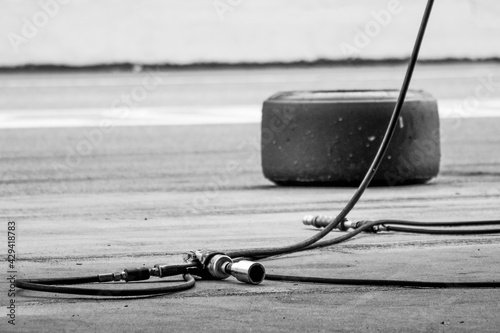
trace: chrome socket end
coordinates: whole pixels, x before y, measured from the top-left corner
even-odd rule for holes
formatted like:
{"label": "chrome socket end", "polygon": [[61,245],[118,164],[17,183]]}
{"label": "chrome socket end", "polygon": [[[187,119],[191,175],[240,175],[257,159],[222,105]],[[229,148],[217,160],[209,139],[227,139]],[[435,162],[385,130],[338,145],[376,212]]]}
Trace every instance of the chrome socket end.
{"label": "chrome socket end", "polygon": [[201,274],[199,277],[211,279],[225,279],[232,275],[238,280],[242,282],[257,285],[263,281],[265,277],[265,267],[261,264],[256,262],[243,260],[241,261],[235,262],[228,256],[221,252],[205,250],[198,250],[194,252],[187,253],[184,259],[186,261],[196,263]]}
{"label": "chrome socket end", "polygon": [[227,264],[226,268],[226,272],[233,276],[238,280],[245,283],[257,285],[263,281],[265,277],[265,269],[263,265],[257,262],[247,261],[243,260],[238,262],[234,263]]}

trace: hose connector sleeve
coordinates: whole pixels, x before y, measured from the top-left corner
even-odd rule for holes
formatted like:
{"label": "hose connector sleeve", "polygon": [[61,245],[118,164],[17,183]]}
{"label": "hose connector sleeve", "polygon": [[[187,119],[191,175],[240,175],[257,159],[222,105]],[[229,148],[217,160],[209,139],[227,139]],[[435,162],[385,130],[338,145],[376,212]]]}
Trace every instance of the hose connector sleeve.
{"label": "hose connector sleeve", "polygon": [[135,281],[146,280],[150,278],[150,272],[149,268],[145,267],[141,267],[143,268],[139,268],[125,269],[123,273],[124,273],[123,279],[127,282],[131,281]]}
{"label": "hose connector sleeve", "polygon": [[117,282],[123,280],[124,280],[125,274],[125,272],[114,272],[116,273],[111,273],[99,274],[98,276],[99,282],[112,282],[110,281]]}
{"label": "hose connector sleeve", "polygon": [[119,282],[120,281],[122,277],[122,273],[107,273],[103,274],[99,274],[98,276],[99,282],[106,282],[117,281],[117,279],[115,277],[115,275],[118,279]]}
{"label": "hose connector sleeve", "polygon": [[188,272],[188,268],[193,267],[193,265],[191,264],[186,264],[166,265],[162,265],[156,264],[153,269],[150,270],[151,275],[152,275],[156,276],[160,278],[170,276],[185,274]]}
{"label": "hose connector sleeve", "polygon": [[[372,225],[371,227],[365,230],[364,231],[364,232],[369,233],[376,233],[380,231],[385,231],[387,230],[386,226],[382,225]],[[362,221],[357,221],[352,224],[351,228],[356,229],[360,228],[368,224],[373,223],[373,221],[369,220],[360,220]]]}
{"label": "hose connector sleeve", "polygon": [[[378,225],[376,225],[372,226],[371,231],[371,232],[375,233],[383,231],[388,231],[388,229],[386,225],[382,224]],[[368,232],[370,232],[369,230]]]}
{"label": "hose connector sleeve", "polygon": [[131,281],[135,281],[146,280],[150,278],[150,269],[145,267],[141,268],[126,269],[121,272],[99,274],[98,277],[99,282],[110,282],[112,281],[117,282],[123,280],[127,282]]}

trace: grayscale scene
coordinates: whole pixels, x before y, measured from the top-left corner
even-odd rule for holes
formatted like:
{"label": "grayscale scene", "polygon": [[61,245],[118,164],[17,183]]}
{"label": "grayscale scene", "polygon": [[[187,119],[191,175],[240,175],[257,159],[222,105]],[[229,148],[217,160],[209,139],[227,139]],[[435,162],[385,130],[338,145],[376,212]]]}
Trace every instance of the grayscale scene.
{"label": "grayscale scene", "polygon": [[500,325],[500,17],[500,2],[487,0],[0,0],[0,207],[2,226],[1,332],[498,332]]}

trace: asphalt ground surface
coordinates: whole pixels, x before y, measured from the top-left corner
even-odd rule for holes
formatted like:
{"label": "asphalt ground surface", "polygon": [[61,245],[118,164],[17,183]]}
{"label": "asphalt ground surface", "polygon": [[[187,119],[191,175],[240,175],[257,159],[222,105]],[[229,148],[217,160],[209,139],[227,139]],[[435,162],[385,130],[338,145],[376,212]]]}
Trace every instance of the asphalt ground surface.
{"label": "asphalt ground surface", "polygon": [[[181,253],[201,248],[228,249],[284,245],[309,237],[316,231],[301,224],[303,214],[335,214],[352,195],[354,188],[277,187],[263,178],[260,163],[258,124],[214,124],[179,126],[113,126],[84,154],[74,153],[97,127],[2,128],[0,134],[1,214],[4,220],[4,240],[7,232],[7,221],[16,221],[17,278],[78,276],[117,271],[128,267],[181,262]],[[324,285],[265,281],[259,286],[249,286],[230,279],[223,281],[198,281],[194,289],[166,296],[132,299],[107,299],[16,290],[16,326],[9,325],[5,315],[0,325],[5,332],[102,331],[330,331],[454,331],[499,331],[499,289],[429,289]],[[383,233],[375,235],[366,234],[334,247],[288,255],[263,261],[268,273],[348,278],[405,279],[428,281],[499,281],[500,235],[436,236]],[[500,216],[500,118],[442,118],[442,159],[440,176],[426,185],[369,188],[349,218],[356,219],[402,218],[429,221],[496,219]],[[253,105],[280,90],[398,88],[404,72],[403,66],[377,67],[292,69],[240,70],[159,73],[166,83],[157,87],[141,102],[141,106],[218,105]],[[2,110],[60,110],[105,108],[140,84],[144,73],[81,73],[75,76],[68,74],[1,74]],[[499,83],[498,64],[474,65],[418,66],[413,88],[424,88],[440,99],[466,100],[485,76]],[[2,271],[2,309],[8,305],[7,262]],[[498,98],[500,87],[496,84],[492,99]],[[228,172],[229,161],[238,167]]]}

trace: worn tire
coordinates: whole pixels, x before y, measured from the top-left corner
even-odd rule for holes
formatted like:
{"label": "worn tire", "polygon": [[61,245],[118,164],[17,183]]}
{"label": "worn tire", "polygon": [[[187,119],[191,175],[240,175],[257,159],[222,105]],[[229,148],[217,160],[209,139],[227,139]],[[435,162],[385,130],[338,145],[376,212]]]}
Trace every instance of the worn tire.
{"label": "worn tire", "polygon": [[[397,99],[398,91],[388,90],[370,91],[304,91],[279,93],[266,100],[263,105],[261,138],[262,148],[262,164],[264,176],[275,183],[282,185],[330,185],[334,186],[357,185],[361,182],[375,155],[386,129]],[[408,91],[397,127],[387,152],[372,182],[378,185],[393,185],[423,183],[438,175],[440,160],[439,120],[436,100],[430,95],[422,91]]]}

